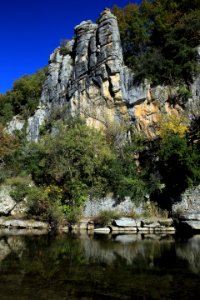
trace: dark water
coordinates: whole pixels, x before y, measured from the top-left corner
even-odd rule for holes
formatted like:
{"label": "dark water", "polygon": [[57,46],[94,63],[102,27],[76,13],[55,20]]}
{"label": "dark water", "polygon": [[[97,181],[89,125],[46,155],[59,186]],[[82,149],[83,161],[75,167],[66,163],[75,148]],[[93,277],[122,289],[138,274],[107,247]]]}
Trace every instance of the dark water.
{"label": "dark water", "polygon": [[86,235],[64,235],[55,237],[47,236],[14,235],[10,233],[0,232],[0,300],[7,300],[41,299],[56,300],[64,299],[69,300],[86,300],[93,299],[97,300],[118,299],[122,300],[131,299],[200,299],[200,236],[197,235],[186,239],[162,236],[150,236],[145,238],[141,235],[107,236],[102,235],[90,237]]}

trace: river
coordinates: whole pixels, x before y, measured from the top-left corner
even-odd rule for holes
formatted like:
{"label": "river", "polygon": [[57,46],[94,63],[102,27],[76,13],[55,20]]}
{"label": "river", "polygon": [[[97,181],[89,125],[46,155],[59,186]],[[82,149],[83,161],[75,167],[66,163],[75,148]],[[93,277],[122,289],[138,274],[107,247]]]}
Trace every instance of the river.
{"label": "river", "polygon": [[118,235],[114,236],[106,235],[69,234],[53,236],[49,235],[31,235],[21,231],[7,231],[0,231],[0,300],[7,300],[85,300],[116,300],[139,299],[143,300],[150,299],[200,299],[200,234],[185,238],[170,236],[166,236]]}

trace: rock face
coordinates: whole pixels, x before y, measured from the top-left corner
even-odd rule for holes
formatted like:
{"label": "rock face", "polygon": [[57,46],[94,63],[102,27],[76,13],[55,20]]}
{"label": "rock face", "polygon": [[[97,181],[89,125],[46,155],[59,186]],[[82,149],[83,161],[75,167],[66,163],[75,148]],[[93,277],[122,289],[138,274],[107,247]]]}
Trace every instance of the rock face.
{"label": "rock face", "polygon": [[23,129],[25,122],[24,120],[20,119],[20,117],[18,116],[14,116],[12,120],[9,124],[7,128],[8,133],[11,133],[17,130],[21,131]]}
{"label": "rock face", "polygon": [[85,117],[88,125],[98,128],[104,127],[112,122],[122,120],[129,123],[135,120],[134,106],[149,98],[149,94],[150,85],[146,82],[139,85],[133,85],[134,75],[124,64],[120,36],[116,17],[111,13],[109,9],[104,9],[97,24],[95,24],[90,21],[86,21],[75,27],[75,39],[66,43],[64,55],[61,48],[57,48],[50,56],[48,74],[47,78],[43,87],[40,106],[33,117],[29,118],[27,132],[29,140],[37,140],[39,136],[39,128],[44,121],[55,111],[66,109],[71,116],[78,114]]}
{"label": "rock face", "polygon": [[198,212],[200,208],[200,185],[197,186],[186,190],[181,196],[179,201],[174,201],[173,205],[172,206],[172,212],[175,213],[193,213],[191,214]]}
{"label": "rock face", "polygon": [[111,229],[114,232],[121,232],[128,231],[146,233],[160,233],[164,232],[169,233],[174,233],[175,229],[173,225],[173,220],[171,219],[143,219],[145,218],[139,219],[135,219],[124,217],[117,220],[113,220],[112,224]]}
{"label": "rock face", "polygon": [[120,202],[112,197],[107,196],[107,197],[99,199],[92,199],[87,200],[84,207],[83,214],[86,217],[92,217],[97,215],[103,211],[117,211],[121,213],[122,214],[126,214],[131,212],[129,211],[133,211],[137,213],[137,214],[141,214],[143,212],[144,208],[143,207],[143,203],[138,206],[136,206],[134,202],[128,197],[125,198],[125,200]]}
{"label": "rock face", "polygon": [[26,199],[22,199],[24,200],[17,203],[14,200],[10,195],[11,190],[12,192],[12,186],[8,185],[1,185],[0,188],[0,216],[5,216],[10,215],[20,217],[24,217],[28,209],[27,203]]}
{"label": "rock face", "polygon": [[[70,117],[77,115],[84,116],[88,125],[101,129],[113,122],[118,122],[122,120],[126,123],[130,124],[134,122],[150,139],[154,138],[157,133],[157,123],[160,117],[160,112],[169,112],[174,111],[178,114],[182,109],[178,104],[174,105],[171,100],[178,98],[178,93],[179,87],[165,86],[161,86],[151,87],[148,81],[138,84],[134,84],[134,74],[124,63],[119,31],[116,17],[111,12],[108,8],[102,12],[97,24],[90,21],[85,21],[75,27],[75,38],[67,42],[64,46],[56,48],[50,56],[49,63],[48,74],[44,84],[40,102],[40,105],[33,116],[28,119],[27,134],[29,140],[38,141],[40,126],[50,117],[55,114],[62,114],[64,109]],[[192,116],[200,112],[200,76],[194,80],[190,88],[191,98],[187,102],[185,106],[190,111]],[[18,120],[13,120],[10,124],[8,130],[10,132],[23,126],[22,121]],[[200,56],[200,46],[199,48],[199,58]]]}
{"label": "rock face", "polygon": [[179,242],[176,247],[176,252],[177,256],[187,261],[190,268],[194,273],[199,274],[200,272],[200,235],[198,234],[199,235],[194,235],[187,240],[187,242],[179,244]]}
{"label": "rock face", "polygon": [[6,215],[10,213],[14,208],[16,206],[16,202],[11,198],[10,193],[11,188],[7,186],[2,186],[0,190],[0,215]]}
{"label": "rock face", "polygon": [[184,230],[187,231],[200,231],[200,213],[196,212],[197,213],[188,213],[180,214],[176,216],[176,220],[175,221],[177,229],[184,232]]}
{"label": "rock face", "polygon": [[28,228],[33,229],[31,228],[41,229],[39,228],[48,230],[49,228],[49,224],[47,223],[42,222],[33,220],[26,220],[10,219],[0,218],[0,227],[13,228]]}

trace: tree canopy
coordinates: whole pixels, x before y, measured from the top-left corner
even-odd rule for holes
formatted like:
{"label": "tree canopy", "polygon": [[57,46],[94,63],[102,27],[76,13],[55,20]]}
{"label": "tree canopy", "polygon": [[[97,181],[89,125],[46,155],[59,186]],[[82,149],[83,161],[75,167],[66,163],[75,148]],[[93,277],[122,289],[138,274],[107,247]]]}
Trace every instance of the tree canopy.
{"label": "tree canopy", "polygon": [[153,84],[171,84],[175,81],[183,81],[187,83],[191,82],[194,76],[198,72],[197,63],[197,46],[199,46],[200,34],[200,6],[199,1],[177,0],[152,0],[154,1],[143,0],[140,6],[133,3],[129,4],[123,8],[113,6],[113,13],[117,16],[121,35],[122,42],[125,61],[127,65],[134,70],[137,81],[147,77]]}
{"label": "tree canopy", "polygon": [[14,82],[12,89],[4,94],[0,95],[0,122],[4,125],[11,120],[14,115],[20,114],[23,118],[27,118],[27,117],[32,115],[38,106],[42,90],[42,86],[44,82],[47,69],[43,68],[32,75],[25,75],[19,79]]}

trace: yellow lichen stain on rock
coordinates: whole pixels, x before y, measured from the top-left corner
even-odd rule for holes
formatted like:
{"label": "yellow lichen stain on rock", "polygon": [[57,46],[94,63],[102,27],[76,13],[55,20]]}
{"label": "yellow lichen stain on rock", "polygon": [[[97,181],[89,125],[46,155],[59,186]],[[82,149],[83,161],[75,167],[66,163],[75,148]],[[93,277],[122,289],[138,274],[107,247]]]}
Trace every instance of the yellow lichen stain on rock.
{"label": "yellow lichen stain on rock", "polygon": [[120,74],[118,73],[114,75],[109,76],[111,77],[110,78],[113,90],[115,91],[113,92],[117,91],[116,92],[120,90],[121,86],[120,78]]}
{"label": "yellow lichen stain on rock", "polygon": [[112,103],[113,105],[114,99],[111,97],[110,93],[109,84],[110,86],[109,81],[105,81],[104,83],[103,81],[101,92],[102,92],[102,96],[106,99],[107,102],[111,104]]}
{"label": "yellow lichen stain on rock", "polygon": [[[168,101],[164,103],[161,108],[161,104],[157,101],[153,100],[150,101],[146,99],[143,103],[134,106],[134,116],[135,114],[137,128],[145,134],[148,139],[154,139],[161,135],[161,125],[164,121],[164,123],[168,122],[170,123],[165,125],[170,128],[177,124],[178,128],[180,128],[176,130],[181,133],[186,132],[187,128],[186,120],[183,114],[183,109],[177,103],[175,106],[171,105]],[[176,131],[173,127],[173,131],[176,132]],[[173,126],[169,124],[174,123]],[[173,122],[172,121],[173,118]]]}
{"label": "yellow lichen stain on rock", "polygon": [[122,103],[123,98],[121,90],[117,92],[116,92],[114,97],[115,99],[115,103],[118,104]]}
{"label": "yellow lichen stain on rock", "polygon": [[157,124],[159,120],[159,115],[160,111],[158,103],[156,101],[152,102],[148,102],[146,99],[143,103],[139,104],[134,107],[134,112],[137,124],[138,129],[142,131],[149,139],[152,139],[156,137],[157,133]]}

